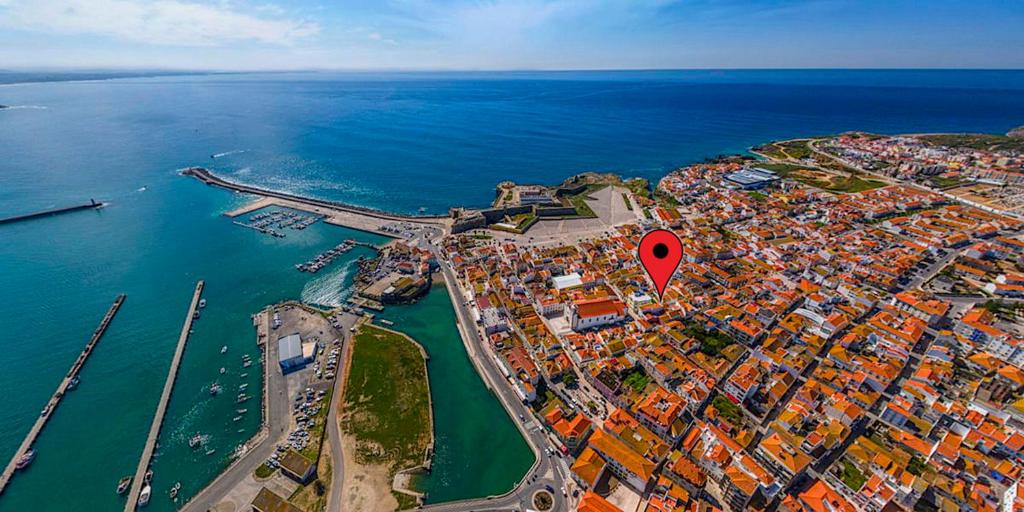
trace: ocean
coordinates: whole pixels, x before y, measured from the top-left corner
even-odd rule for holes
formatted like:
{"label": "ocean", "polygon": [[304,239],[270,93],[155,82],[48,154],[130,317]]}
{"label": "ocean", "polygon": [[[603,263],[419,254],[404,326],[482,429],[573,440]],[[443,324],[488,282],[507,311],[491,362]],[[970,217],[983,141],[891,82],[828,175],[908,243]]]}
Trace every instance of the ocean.
{"label": "ocean", "polygon": [[[280,239],[235,226],[223,214],[248,198],[205,186],[177,172],[196,164],[245,183],[406,213],[445,213],[450,205],[487,206],[499,180],[552,184],[582,171],[608,171],[655,180],[675,167],[720,154],[740,152],[772,139],[860,130],[884,133],[965,131],[1003,133],[1024,123],[1024,71],[721,71],[438,73],[279,73],[141,77],[110,80],[31,82],[0,86],[0,125],[0,216],[95,200],[110,202],[107,208],[0,226],[0,389],[0,458],[8,459],[118,292],[129,297],[82,373],[82,384],[59,408],[35,447],[39,453],[29,470],[17,476],[0,499],[0,510],[116,510],[121,502],[113,492],[118,478],[134,471],[196,279],[206,279],[208,303],[190,341],[165,424],[155,468],[153,510],[172,510],[165,489],[181,480],[183,496],[191,496],[227,464],[231,450],[254,432],[258,419],[252,412],[236,424],[230,390],[243,381],[258,389],[258,365],[241,378],[240,354],[257,355],[250,315],[268,303],[293,297],[330,306],[345,298],[360,248],[313,277],[292,266],[348,237],[378,243],[382,236],[318,224]],[[466,359],[442,288],[417,305],[393,308],[385,315],[428,347],[437,421],[438,455],[435,475],[423,483],[434,502],[507,491],[532,462],[532,455],[495,399],[489,397]],[[186,437],[197,431],[209,435],[213,455],[189,450]],[[217,380],[228,392],[212,399],[207,390]]]}

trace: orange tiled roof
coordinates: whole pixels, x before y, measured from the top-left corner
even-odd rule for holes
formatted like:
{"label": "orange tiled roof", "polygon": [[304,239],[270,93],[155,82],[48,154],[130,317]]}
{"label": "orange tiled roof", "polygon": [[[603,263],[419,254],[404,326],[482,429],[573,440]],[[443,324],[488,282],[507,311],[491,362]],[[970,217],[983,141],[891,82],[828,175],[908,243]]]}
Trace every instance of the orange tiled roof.
{"label": "orange tiled roof", "polygon": [[602,497],[591,491],[588,491],[583,495],[577,508],[577,512],[623,512],[619,508],[612,504]]}

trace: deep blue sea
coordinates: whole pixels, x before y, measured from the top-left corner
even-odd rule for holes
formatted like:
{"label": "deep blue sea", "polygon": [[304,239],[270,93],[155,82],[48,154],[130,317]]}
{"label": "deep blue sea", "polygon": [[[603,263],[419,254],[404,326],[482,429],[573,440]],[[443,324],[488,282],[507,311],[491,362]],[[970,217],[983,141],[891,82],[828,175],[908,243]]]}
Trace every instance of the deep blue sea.
{"label": "deep blue sea", "polygon": [[[112,490],[120,476],[133,471],[196,278],[206,278],[210,305],[197,325],[171,405],[156,466],[154,510],[170,510],[165,489],[180,479],[187,497],[215,475],[234,446],[253,433],[257,419],[232,424],[234,404],[211,399],[206,391],[212,381],[243,382],[238,362],[241,352],[256,353],[249,315],[270,302],[292,297],[330,305],[342,299],[351,279],[351,258],[312,278],[291,266],[348,237],[380,242],[375,235],[321,225],[277,240],[233,225],[222,213],[247,200],[177,175],[181,168],[200,164],[239,181],[401,212],[445,212],[451,205],[489,205],[498,181],[554,183],[581,171],[609,171],[655,179],[678,166],[723,153],[735,153],[772,139],[860,130],[885,133],[961,131],[1003,133],[1024,123],[1024,71],[706,71],[507,73],[288,73],[176,76],[0,85],[0,122],[0,216],[82,202],[90,198],[111,202],[107,208],[0,227],[0,432],[0,460],[10,456],[117,293],[128,292],[129,299],[85,369],[81,388],[60,407],[36,446],[40,456],[0,497],[0,510],[116,510],[120,502]],[[475,446],[451,450],[450,467],[473,471],[474,463],[528,467],[529,453],[496,402],[471,398],[463,402],[476,417],[498,418],[479,433],[438,432],[438,440],[493,439],[502,453]],[[445,499],[501,492],[513,483],[480,478],[463,488],[442,480],[427,485]],[[210,434],[216,455],[190,452],[183,440],[198,429]],[[462,345],[453,330],[423,344],[461,354]],[[443,375],[431,371],[432,390],[447,392]],[[409,327],[430,336],[421,319],[408,318]],[[487,461],[458,460],[462,453],[486,454]],[[458,429],[459,421],[444,421],[437,428]],[[229,357],[219,355],[221,345],[230,345]]]}

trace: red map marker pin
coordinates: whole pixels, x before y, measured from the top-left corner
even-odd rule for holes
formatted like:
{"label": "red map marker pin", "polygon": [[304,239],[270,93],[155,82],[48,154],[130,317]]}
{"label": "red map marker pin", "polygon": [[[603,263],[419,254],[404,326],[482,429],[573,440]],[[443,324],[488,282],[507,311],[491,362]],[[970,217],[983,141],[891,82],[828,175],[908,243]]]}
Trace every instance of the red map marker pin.
{"label": "red map marker pin", "polygon": [[640,242],[638,249],[638,255],[641,263],[655,285],[660,300],[669,281],[681,261],[683,253],[681,240],[671,231],[661,229],[648,232]]}

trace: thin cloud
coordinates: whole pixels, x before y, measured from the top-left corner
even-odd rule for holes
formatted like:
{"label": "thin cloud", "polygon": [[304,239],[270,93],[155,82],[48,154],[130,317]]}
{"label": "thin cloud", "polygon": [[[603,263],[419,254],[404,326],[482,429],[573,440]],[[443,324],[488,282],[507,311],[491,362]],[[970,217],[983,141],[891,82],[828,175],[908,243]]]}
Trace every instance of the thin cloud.
{"label": "thin cloud", "polygon": [[[254,42],[275,45],[290,45],[320,33],[320,27],[316,22],[280,17],[266,17],[245,13],[230,4],[209,5],[177,0],[0,0],[0,24],[9,28],[60,34],[90,34],[155,45],[190,46],[215,46],[243,42]],[[255,11],[267,11],[267,4]]]}

